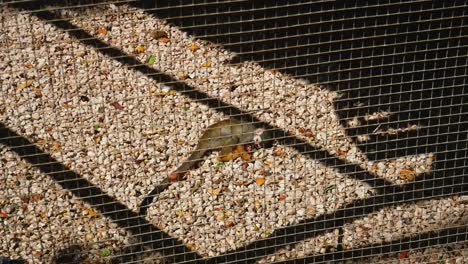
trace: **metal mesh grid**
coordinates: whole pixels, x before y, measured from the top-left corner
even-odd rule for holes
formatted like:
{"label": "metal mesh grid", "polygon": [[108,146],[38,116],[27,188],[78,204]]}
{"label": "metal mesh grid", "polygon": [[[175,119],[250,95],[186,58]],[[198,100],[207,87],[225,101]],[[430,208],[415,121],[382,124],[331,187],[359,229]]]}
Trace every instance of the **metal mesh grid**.
{"label": "metal mesh grid", "polygon": [[[149,263],[196,262],[221,263],[252,262],[264,263],[283,262],[324,263],[336,261],[384,263],[400,261],[410,263],[467,263],[467,183],[467,28],[467,1],[181,1],[69,1],[2,1],[1,31],[0,162],[2,196],[0,200],[1,224],[1,257],[24,259],[29,263]],[[205,155],[199,167],[190,170],[185,180],[163,185],[164,180],[189,156],[207,127],[227,117],[265,129],[273,135],[275,145],[255,150],[250,158],[217,162],[218,151]],[[155,197],[141,207],[146,197]]]}

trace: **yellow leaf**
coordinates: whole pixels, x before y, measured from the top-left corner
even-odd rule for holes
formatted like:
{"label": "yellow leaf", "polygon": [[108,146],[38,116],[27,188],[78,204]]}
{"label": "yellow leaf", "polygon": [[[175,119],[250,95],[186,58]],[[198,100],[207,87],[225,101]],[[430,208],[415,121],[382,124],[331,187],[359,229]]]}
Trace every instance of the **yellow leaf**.
{"label": "yellow leaf", "polygon": [[140,45],[136,47],[135,52],[139,53],[143,53],[145,51],[145,47],[141,45]]}
{"label": "yellow leaf", "polygon": [[189,249],[192,249],[195,245],[193,243],[189,243],[187,245],[186,243],[186,247]]}
{"label": "yellow leaf", "polygon": [[182,217],[184,214],[184,212],[182,211],[177,211],[176,214],[178,217]]}
{"label": "yellow leaf", "polygon": [[257,178],[256,180],[256,184],[260,186],[262,186],[265,182],[265,178]]}
{"label": "yellow leaf", "polygon": [[32,81],[28,81],[24,83],[19,85],[18,88],[19,89],[23,89],[28,87],[32,85],[33,84]]}
{"label": "yellow leaf", "polygon": [[216,188],[218,189],[210,189],[209,188],[208,193],[213,195],[217,195],[221,192],[221,188]]}
{"label": "yellow leaf", "polygon": [[87,208],[87,212],[90,217],[94,217],[97,216],[96,212],[91,208]]}
{"label": "yellow leaf", "polygon": [[211,65],[211,61],[209,60],[207,61],[200,66],[204,67],[210,67]]}
{"label": "yellow leaf", "polygon": [[197,51],[200,47],[198,45],[194,43],[192,43],[190,47],[190,50],[193,52]]}

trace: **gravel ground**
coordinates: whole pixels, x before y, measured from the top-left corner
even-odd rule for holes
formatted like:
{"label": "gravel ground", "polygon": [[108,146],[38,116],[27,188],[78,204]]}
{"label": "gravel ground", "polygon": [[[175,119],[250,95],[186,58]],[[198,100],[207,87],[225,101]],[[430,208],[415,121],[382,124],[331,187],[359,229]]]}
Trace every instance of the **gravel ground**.
{"label": "gravel ground", "polygon": [[[145,196],[189,155],[202,131],[208,126],[226,117],[214,110],[169,90],[171,84],[161,84],[103,55],[94,49],[79,43],[64,32],[27,14],[18,14],[4,7],[1,11],[0,68],[1,75],[0,119],[10,128],[31,140],[82,176],[134,210]],[[247,111],[252,111],[256,117],[293,133],[317,147],[368,170],[389,181],[400,184],[413,180],[419,175],[432,169],[433,154],[428,154],[374,162],[368,160],[345,134],[332,107],[337,94],[322,87],[273,71],[264,69],[255,63],[228,64],[234,54],[212,44],[195,39],[162,21],[146,15],[141,11],[124,6],[117,7],[107,5],[95,8],[62,10],[56,11],[97,38],[118,48],[153,67],[213,96]],[[288,147],[276,146],[256,151],[253,161],[246,166],[239,159],[220,165],[215,162],[216,152],[209,156],[200,168],[191,172],[188,180],[171,185],[148,210],[148,219],[204,256],[215,256],[271,234],[276,228],[296,223],[301,220],[328,213],[354,200],[371,196],[375,192],[367,185],[349,178]],[[50,242],[43,242],[44,236],[28,236],[16,230],[2,229],[0,236],[1,249],[10,252],[10,237],[17,236],[20,241],[10,256],[22,255],[39,262],[48,254]],[[53,215],[45,219],[51,230],[64,226],[60,211],[79,207],[73,198],[59,198],[59,193],[67,194],[49,182],[47,186],[38,185],[36,192],[43,187],[48,190],[48,204],[37,203],[32,209],[40,211],[55,204]],[[305,254],[319,252],[336,243],[336,233],[331,232],[306,243],[312,246],[296,245]],[[32,180],[18,186],[10,184],[7,172],[5,187],[8,199],[15,201],[31,191]],[[93,231],[96,241],[117,241],[105,246],[113,247],[125,241],[123,232],[119,230],[98,238]],[[395,235],[386,222],[381,223],[370,215],[367,219],[384,238]],[[346,245],[351,247],[383,238],[366,234]],[[68,242],[60,232],[50,232],[50,239],[55,247]],[[27,223],[24,218],[10,216],[8,225],[15,228]],[[41,256],[29,255],[34,246],[42,243],[46,249]],[[427,203],[426,214],[441,211],[439,203]],[[113,230],[105,218],[99,218],[103,230]],[[425,219],[420,213],[411,223],[411,228]],[[86,230],[96,225],[84,222],[75,224]],[[350,224],[348,236],[357,237],[351,230],[363,222]],[[158,30],[166,32],[168,38],[156,36]],[[11,202],[5,202],[0,209],[4,211]],[[20,172],[8,167],[16,175]],[[387,217],[401,217],[390,213]],[[76,216],[76,220],[87,218]]]}
{"label": "gravel ground", "polygon": [[2,192],[0,199],[0,208],[3,215],[0,222],[0,249],[1,255],[7,254],[11,258],[22,258],[30,263],[51,263],[53,257],[61,250],[71,245],[80,245],[85,251],[88,258],[96,263],[106,263],[107,259],[105,252],[112,252],[128,243],[127,234],[107,219],[101,216],[87,205],[76,199],[68,192],[63,190],[47,176],[42,174],[28,163],[23,162],[17,155],[0,145],[0,170],[2,174],[0,185]]}

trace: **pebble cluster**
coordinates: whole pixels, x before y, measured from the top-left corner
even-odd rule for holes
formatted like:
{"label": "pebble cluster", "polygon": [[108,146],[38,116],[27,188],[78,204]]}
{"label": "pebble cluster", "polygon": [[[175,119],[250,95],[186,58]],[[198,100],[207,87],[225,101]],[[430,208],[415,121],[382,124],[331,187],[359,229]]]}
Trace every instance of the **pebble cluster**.
{"label": "pebble cluster", "polygon": [[[160,83],[75,40],[71,35],[29,14],[3,8],[1,12],[0,85],[0,120],[110,195],[135,210],[144,197],[185,159],[194,148],[202,131],[210,125],[227,117],[217,110],[171,90],[172,83]],[[370,161],[345,134],[332,107],[337,94],[323,87],[271,70],[264,69],[254,62],[228,63],[235,54],[205,41],[198,40],[162,20],[149,16],[142,11],[124,5],[118,6],[108,4],[86,8],[60,9],[53,11],[96,38],[115,47],[151,67],[225,102],[252,113],[259,119],[279,127],[343,160],[355,164],[395,184],[406,183],[431,170],[433,153],[403,157],[393,160]],[[270,235],[275,229],[333,211],[353,201],[374,195],[372,188],[298,152],[290,146],[276,145],[272,148],[257,150],[251,163],[235,160],[221,164],[215,161],[217,153],[209,155],[198,169],[191,171],[187,180],[173,184],[157,198],[148,211],[148,219],[163,230],[185,242],[187,246],[205,256],[215,256]],[[54,247],[66,244],[69,238],[54,230],[62,228],[66,232],[65,221],[80,221],[72,224],[76,242],[115,247],[126,242],[125,234],[103,218],[95,217],[101,224],[92,223],[80,209],[86,207],[37,172],[33,178],[42,177],[33,193],[30,186],[35,183],[26,177],[20,185],[11,184],[8,179],[26,175],[15,165],[2,164],[0,168],[9,168],[4,182],[8,200],[0,202],[2,212],[25,194],[39,193],[51,202],[32,204],[30,210],[50,213],[41,220],[51,227],[46,240],[42,232],[23,233],[17,229],[28,222],[22,217],[10,216],[6,218],[9,229],[0,230],[0,251],[12,252],[10,256],[26,256],[41,263]],[[307,255],[321,252],[330,247],[336,247],[337,235],[334,231],[283,250],[287,257],[300,257],[294,251]],[[398,234],[385,223],[381,225],[370,215],[363,223],[355,223],[346,230],[368,222],[384,237]],[[349,231],[348,236],[355,238],[346,245],[351,247],[382,239],[368,234],[358,237]],[[426,204],[426,214],[441,213],[442,204],[437,202]],[[417,214],[409,228],[424,220],[424,214]],[[61,212],[76,209],[77,215],[63,216]],[[11,248],[11,238],[16,236],[18,246]],[[39,219],[37,214],[27,213],[31,219]],[[385,217],[400,217],[390,213]],[[464,206],[459,213],[466,211]]]}

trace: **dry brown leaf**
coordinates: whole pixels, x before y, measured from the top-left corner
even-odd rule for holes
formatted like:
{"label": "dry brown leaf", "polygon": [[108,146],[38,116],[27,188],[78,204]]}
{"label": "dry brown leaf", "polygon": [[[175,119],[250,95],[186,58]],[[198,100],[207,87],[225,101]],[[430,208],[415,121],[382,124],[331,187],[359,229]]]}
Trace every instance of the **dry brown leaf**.
{"label": "dry brown leaf", "polygon": [[399,178],[403,180],[408,180],[410,181],[415,179],[416,174],[413,169],[407,168],[403,168],[405,169],[401,169],[399,173]]}
{"label": "dry brown leaf", "polygon": [[37,97],[42,97],[42,92],[40,88],[34,88],[34,92]]}
{"label": "dry brown leaf", "polygon": [[200,47],[195,43],[192,43],[190,47],[190,50],[193,52],[197,51]]}
{"label": "dry brown leaf", "polygon": [[226,222],[224,226],[228,228],[233,226],[236,224],[232,221],[230,220]]}
{"label": "dry brown leaf", "polygon": [[34,83],[31,81],[26,81],[26,82],[19,85],[18,84],[18,89],[20,89],[20,90],[28,87],[32,85]]}
{"label": "dry brown leaf", "polygon": [[38,202],[38,201],[42,200],[42,195],[38,194],[34,194],[30,197],[30,201],[34,202]]}
{"label": "dry brown leaf", "polygon": [[284,149],[280,147],[278,147],[274,149],[273,154],[274,156],[283,157],[284,157],[286,153]]}
{"label": "dry brown leaf", "polygon": [[160,38],[159,41],[165,43],[171,42],[170,41],[170,39],[166,37],[162,37],[164,38]]}
{"label": "dry brown leaf", "polygon": [[110,103],[112,106],[119,110],[123,110],[123,106],[121,105],[117,102],[114,102]]}
{"label": "dry brown leaf", "polygon": [[108,33],[108,31],[104,28],[100,28],[96,31],[100,34],[103,34],[104,35]]}
{"label": "dry brown leaf", "polygon": [[186,247],[189,249],[195,248],[193,247],[196,246],[192,243],[188,243],[187,245],[186,243]]}
{"label": "dry brown leaf", "polygon": [[164,31],[158,30],[156,30],[150,33],[151,37],[155,39],[166,38],[168,37],[168,34]]}
{"label": "dry brown leaf", "polygon": [[60,104],[63,106],[61,107],[67,108],[71,108],[72,106],[65,102],[64,102]]}
{"label": "dry brown leaf", "polygon": [[344,148],[339,148],[337,152],[339,156],[343,156],[347,154],[347,150]]}
{"label": "dry brown leaf", "polygon": [[204,67],[210,67],[211,65],[211,61],[209,60],[207,61],[200,66]]}
{"label": "dry brown leaf", "polygon": [[136,53],[142,53],[146,50],[144,46],[140,45],[136,47],[135,50]]}
{"label": "dry brown leaf", "polygon": [[32,64],[28,63],[29,64],[24,64],[24,67],[29,68],[29,69],[34,67]]}
{"label": "dry brown leaf", "polygon": [[260,186],[262,186],[265,182],[266,181],[265,178],[257,178],[256,180],[256,184]]}

